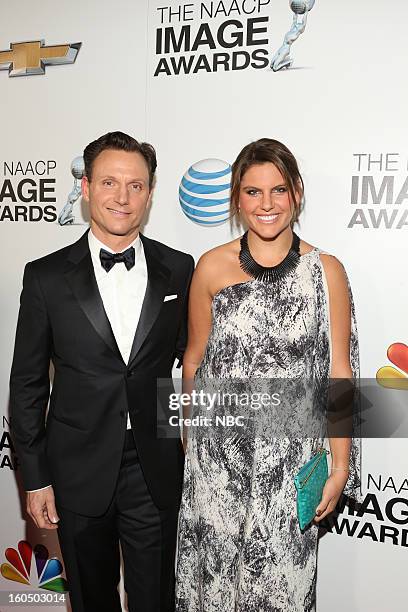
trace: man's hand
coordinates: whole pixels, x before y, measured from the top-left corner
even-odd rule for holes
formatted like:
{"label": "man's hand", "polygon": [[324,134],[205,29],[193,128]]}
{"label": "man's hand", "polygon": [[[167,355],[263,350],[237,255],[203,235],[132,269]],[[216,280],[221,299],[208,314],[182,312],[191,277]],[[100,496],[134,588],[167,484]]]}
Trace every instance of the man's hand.
{"label": "man's hand", "polygon": [[56,511],[54,495],[52,485],[42,490],[27,493],[27,511],[28,513],[35,523],[37,527],[53,530],[58,528],[59,517]]}

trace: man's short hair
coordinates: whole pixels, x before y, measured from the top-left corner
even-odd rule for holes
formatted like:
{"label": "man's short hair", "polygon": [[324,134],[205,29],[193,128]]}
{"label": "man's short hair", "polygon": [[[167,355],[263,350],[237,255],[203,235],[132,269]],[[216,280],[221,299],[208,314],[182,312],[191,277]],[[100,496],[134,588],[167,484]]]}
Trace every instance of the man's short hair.
{"label": "man's short hair", "polygon": [[144,142],[140,143],[135,139],[127,134],[119,131],[107,133],[90,143],[85,147],[83,155],[85,167],[85,174],[90,182],[92,178],[92,171],[94,162],[98,155],[105,150],[116,150],[139,153],[144,159],[147,165],[149,174],[149,189],[152,188],[155,172],[157,166],[156,153],[154,147],[150,144]]}

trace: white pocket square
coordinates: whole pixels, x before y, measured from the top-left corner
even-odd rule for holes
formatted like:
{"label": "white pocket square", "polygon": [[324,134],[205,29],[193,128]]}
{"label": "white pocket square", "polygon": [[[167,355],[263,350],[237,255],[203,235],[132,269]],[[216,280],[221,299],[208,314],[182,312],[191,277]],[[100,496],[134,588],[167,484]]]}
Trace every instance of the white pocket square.
{"label": "white pocket square", "polygon": [[177,294],[171,294],[173,295],[168,295],[164,297],[164,302],[175,299],[178,297]]}

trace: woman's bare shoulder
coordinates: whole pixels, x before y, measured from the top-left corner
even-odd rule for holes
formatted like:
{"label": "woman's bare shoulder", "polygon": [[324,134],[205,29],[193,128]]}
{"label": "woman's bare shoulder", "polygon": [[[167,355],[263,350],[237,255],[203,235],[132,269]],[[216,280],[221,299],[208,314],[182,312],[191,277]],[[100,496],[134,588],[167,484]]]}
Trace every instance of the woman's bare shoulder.
{"label": "woman's bare shoulder", "polygon": [[238,257],[240,249],[240,241],[239,238],[213,248],[203,254],[200,258],[197,263],[195,274],[195,280],[205,285],[211,295],[215,295],[222,287],[231,283],[231,279],[234,280],[235,276],[239,276],[241,271]]}
{"label": "woman's bare shoulder", "polygon": [[198,261],[197,268],[199,267],[204,271],[210,271],[214,269],[219,270],[223,265],[227,265],[235,261],[239,253],[240,247],[239,239],[235,239],[227,243],[215,247],[205,252]]}

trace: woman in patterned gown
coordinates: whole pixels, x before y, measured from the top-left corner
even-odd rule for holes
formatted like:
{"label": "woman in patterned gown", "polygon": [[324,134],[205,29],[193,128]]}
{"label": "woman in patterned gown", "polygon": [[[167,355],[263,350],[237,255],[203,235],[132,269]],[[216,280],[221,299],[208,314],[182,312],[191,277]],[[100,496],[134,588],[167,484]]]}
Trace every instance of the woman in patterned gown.
{"label": "woman in patterned gown", "polygon": [[[231,207],[248,229],[244,236],[206,252],[199,261],[191,285],[189,315],[189,338],[183,365],[183,376],[187,381],[203,379],[234,380],[278,379],[300,377],[313,380],[312,389],[319,389],[333,378],[351,379],[358,377],[358,342],[353,301],[346,273],[338,259],[296,237],[292,227],[298,218],[303,198],[303,182],[295,159],[287,147],[277,141],[265,138],[245,146],[234,163],[232,171]],[[356,437],[286,438],[226,436],[222,438],[203,435],[191,428],[187,442],[184,487],[180,514],[176,598],[176,612],[309,612],[315,609],[318,522],[333,511],[343,491],[361,502],[360,473],[360,440]],[[300,531],[296,510],[296,494],[293,477],[304,463],[309,460],[317,444],[331,448],[331,467],[315,519],[306,530]],[[291,403],[295,411],[297,398],[293,397]]]}

